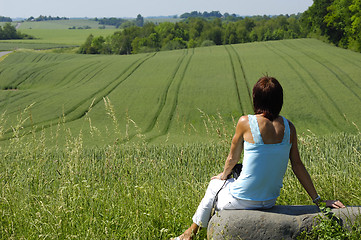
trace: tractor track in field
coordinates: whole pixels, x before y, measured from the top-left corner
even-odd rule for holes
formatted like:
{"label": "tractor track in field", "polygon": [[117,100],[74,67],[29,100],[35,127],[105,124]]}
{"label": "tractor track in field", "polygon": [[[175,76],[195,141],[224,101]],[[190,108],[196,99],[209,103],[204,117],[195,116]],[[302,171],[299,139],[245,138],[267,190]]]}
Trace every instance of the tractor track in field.
{"label": "tractor track in field", "polygon": [[[29,96],[33,94],[35,94],[35,92],[28,92],[22,95],[20,94],[9,96],[11,97],[6,97],[6,100],[0,100],[0,108],[1,108],[5,105],[7,101],[12,100],[10,101],[15,101],[19,98],[24,98]],[[18,112],[18,108],[16,111],[6,112],[9,114],[13,113]],[[24,93],[22,90],[20,93]]]}
{"label": "tractor track in field", "polygon": [[333,126],[337,128],[337,124],[334,120],[334,119],[331,115],[326,109],[323,103],[319,98],[318,96],[312,89],[307,82],[302,76],[302,75],[290,62],[285,59],[285,56],[283,56],[279,54],[280,52],[287,56],[287,57],[295,62],[300,68],[304,70],[322,91],[325,94],[329,101],[331,101],[333,107],[335,107],[337,111],[342,118],[344,118],[344,116],[341,111],[337,106],[335,102],[332,100],[328,94],[319,84],[314,78],[310,72],[300,64],[297,60],[278,48],[277,47],[277,51],[276,51],[274,46],[271,46],[275,49],[273,49],[268,45],[270,44],[265,44],[266,47],[276,55],[277,55],[295,72],[302,81],[303,85],[306,87],[308,92],[317,100],[319,104],[321,109],[327,117],[327,118],[331,123]]}
{"label": "tractor track in field", "polygon": [[[49,69],[51,70],[45,69],[41,71],[40,71],[35,74],[31,75],[31,77],[33,77],[37,79],[37,81],[41,81],[44,78],[50,73],[54,71],[54,69]],[[15,87],[17,88],[21,87],[21,85],[25,83],[28,78],[20,84],[19,84]],[[29,77],[30,79],[30,76]]]}
{"label": "tractor track in field", "polygon": [[[345,72],[340,68],[336,65],[332,63],[326,59],[318,55],[313,52],[311,53],[307,53],[304,51],[301,52],[323,66],[329,71],[333,73],[336,77],[345,87],[350,89],[361,102],[361,100],[360,96],[357,95],[359,94],[354,93],[352,89],[355,85],[357,88],[361,89],[360,85],[351,78],[348,73]],[[343,74],[348,81],[354,86],[347,86],[350,84],[346,84],[336,72],[337,71]],[[292,46],[293,44],[290,43],[284,44],[290,48],[291,48],[290,45]]]}
{"label": "tractor track in field", "polygon": [[[286,55],[295,62],[296,62],[297,65],[307,73],[310,78],[316,84],[326,97],[331,104],[337,111],[342,118],[344,118],[344,116],[341,110],[337,105],[336,103],[329,94],[314,77],[307,68],[306,68],[295,58],[286,52],[279,49],[276,49]],[[307,83],[304,79],[302,79],[307,86],[308,89],[313,89],[307,84]],[[311,91],[316,98],[318,99],[317,94],[315,93],[311,90]],[[290,48],[289,46],[285,45],[286,46]],[[324,106],[323,109],[325,109]],[[320,102],[322,103],[321,100]]]}
{"label": "tractor track in field", "polygon": [[236,56],[239,64],[241,68],[242,73],[245,83],[245,84],[247,91],[250,103],[252,104],[253,100],[251,94],[251,88],[250,88],[248,80],[246,76],[244,68],[244,64],[242,62],[241,57],[234,47],[233,45],[230,45]]}
{"label": "tractor track in field", "polygon": [[164,135],[168,132],[170,125],[174,118],[176,108],[178,104],[179,94],[180,88],[183,82],[185,74],[187,71],[192,58],[194,54],[194,49],[192,49],[192,52],[187,61],[185,66],[184,71],[181,72],[180,80],[177,85],[176,90],[176,94],[175,101],[173,102],[171,111],[164,131],[162,135]]}
{"label": "tractor track in field", "polygon": [[236,73],[235,70],[235,66],[230,52],[227,46],[224,46],[228,54],[230,60],[232,71],[233,81],[235,85],[235,88],[238,101],[241,112],[241,115],[244,115],[245,113],[245,111],[242,105],[242,103],[240,95],[239,87],[237,81]]}
{"label": "tractor track in field", "polygon": [[[333,55],[337,55],[338,58],[342,58],[345,62],[347,62],[351,65],[355,66],[357,68],[361,69],[361,62],[359,59],[355,60],[359,63],[358,64],[354,62],[356,61],[351,61],[350,58],[347,58],[342,54],[337,53],[339,52],[335,53],[333,51]],[[300,41],[300,43],[308,48],[312,48],[311,47],[315,49],[314,45],[312,44],[308,44],[304,41]]]}
{"label": "tractor track in field", "polygon": [[19,71],[19,75],[25,75],[22,80],[16,81],[8,84],[15,84],[15,88],[17,88],[26,81],[30,78],[34,76],[36,76],[40,74],[48,68],[51,67],[53,67],[59,64],[60,63],[53,63],[49,64],[45,65],[47,66],[37,67],[30,70],[25,70]]}
{"label": "tractor track in field", "polygon": [[[169,89],[170,89],[172,85],[175,85],[175,93],[174,100],[171,104],[172,107],[167,118],[167,120],[163,129],[160,133],[145,140],[148,142],[150,142],[157,138],[162,136],[166,134],[169,130],[171,124],[174,118],[175,112],[178,105],[179,96],[180,88],[184,80],[185,73],[187,72],[190,63],[194,54],[194,49],[192,49],[192,51],[189,57],[188,56],[188,49],[186,52],[180,59],[178,64],[170,77],[171,81],[168,87],[167,86],[167,91],[165,95],[164,103],[155,121],[151,130],[153,129],[155,124],[159,117],[162,112],[168,98]],[[181,72],[180,69],[183,64],[185,64],[184,68]],[[135,134],[131,136],[134,137]],[[179,77],[175,76],[179,75]],[[150,132],[149,130],[147,133]]]}
{"label": "tractor track in field", "polygon": [[84,85],[90,81],[96,76],[100,73],[104,71],[105,69],[111,65],[111,64],[107,62],[102,64],[97,65],[95,69],[94,70],[89,72],[82,77],[78,82],[74,83],[74,86],[71,87],[78,87]]}
{"label": "tractor track in field", "polygon": [[175,79],[176,76],[187,54],[187,51],[183,51],[185,52],[178,58],[177,62],[178,62],[172,73],[168,79],[168,83],[165,88],[161,97],[160,98],[160,103],[158,108],[150,124],[143,133],[144,134],[145,134],[151,131],[154,127],[160,115],[163,110],[166,103],[171,85],[174,83]]}
{"label": "tractor track in field", "polygon": [[[88,69],[100,63],[97,61],[94,62],[91,62],[84,64],[69,72],[56,84],[53,86],[58,87],[63,87],[67,85],[67,84],[71,82],[78,76],[83,72]],[[67,80],[68,79],[70,80]]]}
{"label": "tractor track in field", "polygon": [[[338,81],[342,85],[352,93],[358,100],[361,104],[361,97],[353,90],[353,86],[349,86],[349,84],[346,84],[339,75],[340,74],[337,74],[335,70],[328,66],[326,64],[310,54],[303,52],[304,54],[313,60],[321,65],[334,75]],[[347,78],[353,82],[358,88],[360,88],[357,83],[356,83],[345,73],[346,78]],[[333,67],[339,71],[344,73],[343,71],[336,66],[330,63]]]}
{"label": "tractor track in field", "polygon": [[[72,122],[82,118],[86,115],[89,109],[89,105],[83,107],[85,108],[78,113],[68,119],[65,118],[70,116],[69,115],[73,113],[81,107],[87,102],[93,101],[92,108],[99,103],[105,97],[112,93],[119,85],[125,81],[145,62],[156,55],[156,53],[146,55],[145,57],[136,60],[125,69],[112,81],[104,87],[92,94],[87,98],[82,100],[72,107],[63,113],[65,119],[64,123]],[[30,124],[26,126],[22,126],[24,130],[31,127],[35,125],[45,124],[40,127],[35,130],[38,131],[53,126],[53,121],[58,121],[61,116],[54,118],[42,121],[35,124]],[[0,141],[4,141],[10,139],[12,136],[4,136]],[[4,135],[12,132],[11,130],[7,130]],[[100,94],[102,96],[97,96]]]}
{"label": "tractor track in field", "polygon": [[32,62],[33,63],[40,63],[38,62],[42,61],[42,59],[46,57],[46,54],[40,54],[35,58],[34,59]]}

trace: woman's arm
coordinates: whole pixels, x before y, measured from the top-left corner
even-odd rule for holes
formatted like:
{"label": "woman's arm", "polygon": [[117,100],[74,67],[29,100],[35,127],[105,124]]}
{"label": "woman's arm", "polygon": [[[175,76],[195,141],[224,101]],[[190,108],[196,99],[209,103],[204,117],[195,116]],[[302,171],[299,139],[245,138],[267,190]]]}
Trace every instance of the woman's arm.
{"label": "woman's arm", "polygon": [[212,179],[219,179],[223,180],[227,179],[227,177],[231,172],[233,168],[238,162],[240,159],[241,154],[243,150],[243,137],[248,125],[248,117],[246,116],[242,116],[239,120],[236,127],[236,131],[232,139],[232,141],[230,151],[227,158],[225,162],[224,171],[216,176],[212,177]]}
{"label": "woman's arm", "polygon": [[[300,158],[298,147],[296,130],[293,124],[290,122],[291,139],[292,147],[291,145],[290,155],[290,159],[293,171],[296,176],[301,184],[305,189],[311,198],[313,200],[314,200],[319,197],[316,190],[314,186],[311,178]],[[326,206],[329,207],[339,208],[346,207],[339,201],[328,200],[324,202],[326,202]]]}

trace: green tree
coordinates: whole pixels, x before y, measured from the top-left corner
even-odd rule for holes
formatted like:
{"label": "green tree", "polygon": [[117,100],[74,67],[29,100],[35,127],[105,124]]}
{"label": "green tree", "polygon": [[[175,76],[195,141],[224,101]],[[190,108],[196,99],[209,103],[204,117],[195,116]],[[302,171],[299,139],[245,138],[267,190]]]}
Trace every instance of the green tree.
{"label": "green tree", "polygon": [[139,27],[142,27],[144,24],[144,18],[139,14],[138,13],[136,20],[135,21],[135,25]]}
{"label": "green tree", "polygon": [[95,54],[104,53],[104,46],[105,40],[103,36],[97,36],[99,37],[94,37],[91,44],[91,51],[94,51],[91,53]]}
{"label": "green tree", "polygon": [[305,11],[303,15],[304,15],[302,20],[304,25],[311,31],[316,32],[320,31],[320,32],[323,36],[326,32],[327,27],[327,23],[324,22],[324,18],[328,13],[328,7],[332,4],[334,0],[314,0],[314,2],[312,6],[306,11]]}
{"label": "green tree", "polygon": [[351,25],[349,37],[349,41],[352,48],[360,52],[361,52],[361,0],[353,0],[351,6],[350,4],[349,9],[351,13]]}
{"label": "green tree", "polygon": [[91,54],[93,52],[91,48],[92,42],[94,37],[91,33],[87,38],[84,44],[80,46],[79,51],[78,49],[78,53],[85,54]]}
{"label": "green tree", "polygon": [[237,39],[236,27],[236,23],[231,22],[227,24],[226,27],[225,32],[224,30],[223,44],[234,44],[238,42]]}
{"label": "green tree", "polygon": [[20,37],[20,36],[17,32],[15,27],[11,25],[11,23],[7,22],[9,23],[7,23],[3,26],[2,33],[2,39],[19,39]]}
{"label": "green tree", "polygon": [[352,2],[351,0],[336,0],[327,8],[328,12],[324,17],[324,21],[327,25],[326,26],[325,33],[330,41],[335,44],[339,46],[346,47],[348,46],[348,38],[344,36],[350,33],[351,27],[351,13],[349,8]]}

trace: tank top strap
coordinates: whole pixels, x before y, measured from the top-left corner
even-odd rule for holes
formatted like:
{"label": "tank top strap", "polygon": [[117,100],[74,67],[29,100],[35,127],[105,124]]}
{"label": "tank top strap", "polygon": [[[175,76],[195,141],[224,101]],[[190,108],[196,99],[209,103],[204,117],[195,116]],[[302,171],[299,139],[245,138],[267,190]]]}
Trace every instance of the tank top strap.
{"label": "tank top strap", "polygon": [[284,117],[282,116],[284,123],[284,128],[285,126],[283,141],[281,142],[286,143],[290,143],[290,129],[288,120]]}
{"label": "tank top strap", "polygon": [[255,144],[264,144],[263,141],[259,128],[259,127],[256,115],[248,115],[249,123],[251,131]]}

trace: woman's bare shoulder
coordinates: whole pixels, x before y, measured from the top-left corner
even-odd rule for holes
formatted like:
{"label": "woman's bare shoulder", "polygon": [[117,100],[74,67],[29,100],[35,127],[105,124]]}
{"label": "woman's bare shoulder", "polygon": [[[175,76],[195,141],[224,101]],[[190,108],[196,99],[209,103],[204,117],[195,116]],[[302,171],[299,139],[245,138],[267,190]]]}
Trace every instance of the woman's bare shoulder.
{"label": "woman's bare shoulder", "polygon": [[249,124],[249,120],[248,115],[243,115],[245,116],[241,116],[238,121],[238,125],[244,126],[248,126]]}
{"label": "woman's bare shoulder", "polygon": [[247,131],[249,128],[249,120],[247,115],[240,117],[237,124],[237,130],[243,132]]}
{"label": "woman's bare shoulder", "polygon": [[296,129],[293,123],[288,119],[286,120],[288,121],[291,132],[294,131],[296,131]]}
{"label": "woman's bare shoulder", "polygon": [[288,119],[287,120],[289,124],[291,141],[292,143],[293,141],[293,140],[296,136],[297,138],[296,128],[294,124]]}

